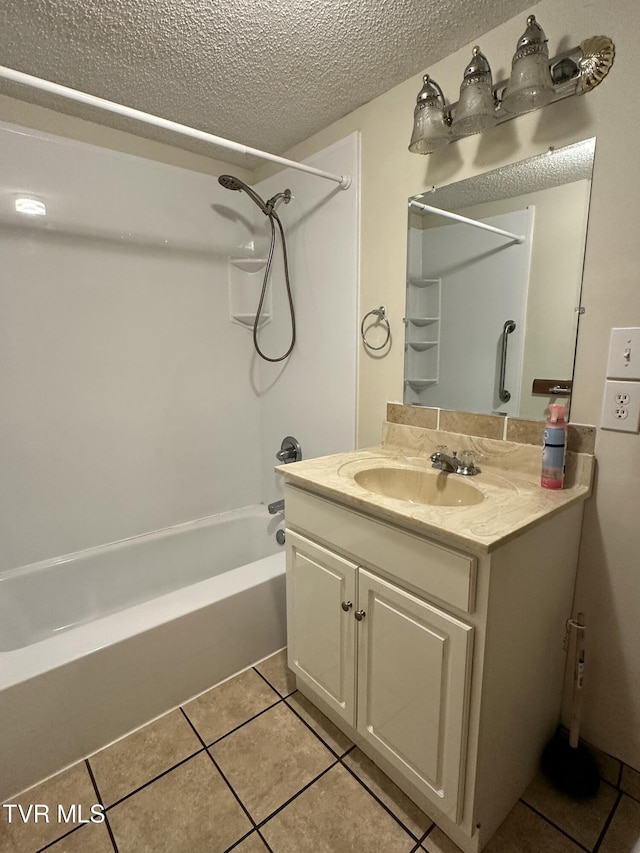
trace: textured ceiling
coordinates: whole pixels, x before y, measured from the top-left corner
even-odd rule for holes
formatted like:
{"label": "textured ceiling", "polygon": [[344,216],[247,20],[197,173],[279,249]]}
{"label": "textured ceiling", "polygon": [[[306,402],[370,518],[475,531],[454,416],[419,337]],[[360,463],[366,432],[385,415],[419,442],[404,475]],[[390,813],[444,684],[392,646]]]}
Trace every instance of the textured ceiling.
{"label": "textured ceiling", "polygon": [[[279,153],[417,73],[530,6],[530,0],[38,0],[36,0],[0,0],[0,64],[27,73],[264,150]],[[254,160],[165,132],[2,81],[0,92],[252,168]]]}

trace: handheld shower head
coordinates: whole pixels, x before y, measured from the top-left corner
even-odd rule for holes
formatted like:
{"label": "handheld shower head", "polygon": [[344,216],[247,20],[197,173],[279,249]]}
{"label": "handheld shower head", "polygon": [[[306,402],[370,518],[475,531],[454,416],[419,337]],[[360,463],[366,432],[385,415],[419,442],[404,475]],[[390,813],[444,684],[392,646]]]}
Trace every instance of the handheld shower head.
{"label": "handheld shower head", "polygon": [[225,188],[231,190],[238,191],[242,189],[243,185],[241,181],[233,176],[229,175],[221,175],[218,179],[219,183]]}
{"label": "handheld shower head", "polygon": [[[268,218],[271,232],[271,240],[261,293],[253,325],[253,341],[256,352],[263,359],[269,362],[281,362],[289,356],[295,344],[296,337],[295,314],[289,278],[286,243],[284,230],[281,222],[275,210],[276,205],[280,202],[288,204],[292,196],[291,191],[287,189],[275,195],[266,202],[249,186],[237,177],[230,175],[221,175],[218,179],[220,185],[227,189],[235,191],[244,191],[256,204]],[[276,223],[279,230],[281,238],[286,290],[289,304],[291,323],[291,341],[289,347],[283,355],[271,358],[263,353],[258,343],[257,334],[273,259],[276,239]]]}
{"label": "handheld shower head", "polygon": [[221,175],[218,179],[220,185],[227,189],[237,191],[244,191],[252,199],[265,215],[269,216],[271,212],[269,208],[262,198],[250,187],[238,178],[231,175]]}

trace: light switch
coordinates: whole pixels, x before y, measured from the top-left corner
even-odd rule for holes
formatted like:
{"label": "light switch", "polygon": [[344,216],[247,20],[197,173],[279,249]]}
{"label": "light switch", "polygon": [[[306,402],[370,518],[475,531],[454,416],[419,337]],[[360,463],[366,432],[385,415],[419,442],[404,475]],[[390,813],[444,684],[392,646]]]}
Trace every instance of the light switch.
{"label": "light switch", "polygon": [[640,380],[640,328],[615,328],[611,330],[608,362],[607,369],[607,378],[630,380]]}

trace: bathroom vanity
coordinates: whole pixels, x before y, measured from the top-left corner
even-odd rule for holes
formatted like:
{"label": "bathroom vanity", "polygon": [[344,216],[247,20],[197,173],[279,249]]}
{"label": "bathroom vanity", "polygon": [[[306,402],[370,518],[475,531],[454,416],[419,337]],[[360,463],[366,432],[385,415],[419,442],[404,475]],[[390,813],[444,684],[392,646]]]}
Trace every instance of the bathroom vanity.
{"label": "bathroom vanity", "polygon": [[[590,492],[593,457],[578,453],[570,461],[569,488],[553,493],[538,487],[539,448],[385,424],[385,439],[380,447],[283,466],[286,511],[288,655],[299,688],[467,853],[477,853],[488,841],[536,773],[544,744],[558,725],[565,664],[563,645],[566,621],[570,616],[584,501]],[[432,470],[428,455],[441,443],[482,452],[481,474],[469,478]]]}

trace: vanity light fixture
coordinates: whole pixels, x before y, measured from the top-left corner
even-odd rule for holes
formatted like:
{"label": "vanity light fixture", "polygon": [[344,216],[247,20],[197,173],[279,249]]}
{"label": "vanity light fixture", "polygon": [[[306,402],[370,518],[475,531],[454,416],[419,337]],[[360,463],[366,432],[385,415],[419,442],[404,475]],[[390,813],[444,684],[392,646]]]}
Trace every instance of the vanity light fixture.
{"label": "vanity light fixture", "polygon": [[478,46],[474,47],[472,58],[464,73],[458,102],[449,105],[440,86],[427,73],[423,78],[423,86],[418,95],[414,115],[414,124],[409,149],[412,153],[427,154],[449,143],[573,95],[586,93],[596,87],[608,73],[614,61],[615,49],[613,42],[606,36],[595,36],[587,39],[578,46],[549,59],[546,35],[533,14],[527,18],[527,27],[517,44],[510,78],[493,85],[489,62]]}

